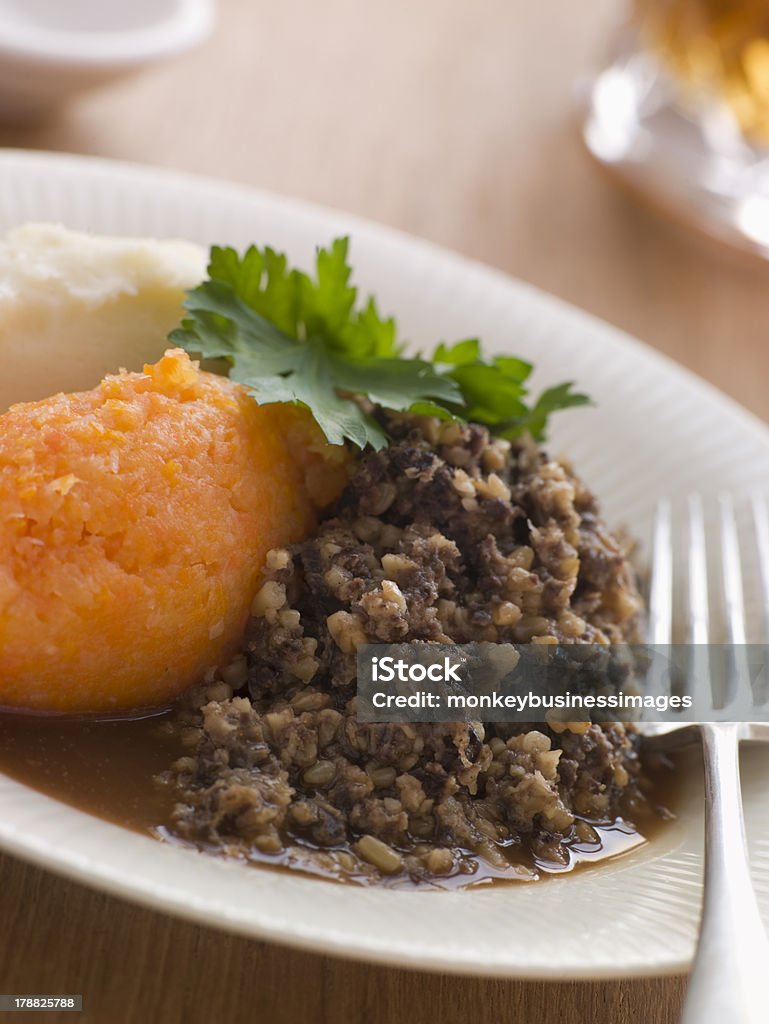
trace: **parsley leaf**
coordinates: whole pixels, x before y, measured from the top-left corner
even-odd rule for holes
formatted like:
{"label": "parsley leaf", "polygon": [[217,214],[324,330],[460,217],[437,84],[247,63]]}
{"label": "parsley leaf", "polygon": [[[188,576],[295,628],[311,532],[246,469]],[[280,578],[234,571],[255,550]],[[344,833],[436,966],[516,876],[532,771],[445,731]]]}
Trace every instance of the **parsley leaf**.
{"label": "parsley leaf", "polygon": [[207,280],[187,293],[184,305],[188,314],[169,340],[204,358],[224,358],[230,365],[230,377],[248,389],[258,403],[297,402],[310,409],[329,442],[336,444],[349,440],[359,447],[382,448],[388,439],[379,422],[349,396],[358,395],[392,410],[474,420],[487,425],[493,433],[510,438],[528,429],[536,439],[543,438],[548,416],[558,409],[588,403],[586,396],[573,392],[569,383],[550,388],[530,407],[526,401],[531,364],[513,357],[495,357],[486,361],[476,338],[437,347],[432,359],[403,357],[394,319],[381,317],[372,296],[359,308],[348,257],[349,239],[341,238],[317,252],[314,277],[289,266],[286,256],[268,247],[251,246],[242,256],[230,247],[212,247]]}
{"label": "parsley leaf", "polygon": [[468,339],[449,346],[440,344],[432,357],[441,370],[458,384],[462,393],[464,409],[457,413],[465,418],[486,425],[492,434],[511,439],[527,431],[537,440],[543,440],[549,415],[561,409],[590,404],[588,396],[572,391],[573,381],[552,387],[542,392],[532,407],[527,406],[528,387],[527,383],[533,369],[532,364],[517,357],[498,356],[487,361],[483,358],[480,343],[477,339]]}
{"label": "parsley leaf", "polygon": [[548,416],[553,412],[572,407],[586,406],[592,404],[591,399],[585,394],[572,391],[574,382],[566,382],[547,389],[540,394],[532,408],[524,415],[520,421],[511,423],[499,435],[510,438],[516,436],[526,429],[537,440],[544,440]]}
{"label": "parsley leaf", "polygon": [[319,250],[316,280],[288,267],[286,258],[272,250],[252,247],[241,258],[233,249],[212,249],[208,280],[186,294],[185,307],[190,315],[170,337],[173,342],[206,358],[226,358],[230,363],[230,377],[246,387],[258,403],[295,402],[308,406],[330,443],[341,444],[347,438],[360,447],[385,447],[388,438],[374,418],[339,392],[367,395],[371,401],[404,412],[418,402],[460,402],[458,386],[423,359],[399,359],[393,320],[381,320],[372,299],[359,313],[354,310],[356,290],[348,286],[347,239],[337,240],[329,250]]}

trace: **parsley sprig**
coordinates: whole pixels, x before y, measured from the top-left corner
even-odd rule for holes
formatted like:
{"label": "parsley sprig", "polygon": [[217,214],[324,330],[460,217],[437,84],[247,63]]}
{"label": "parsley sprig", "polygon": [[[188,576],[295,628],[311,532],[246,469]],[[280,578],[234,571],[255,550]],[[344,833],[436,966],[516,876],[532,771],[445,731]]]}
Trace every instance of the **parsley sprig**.
{"label": "parsley sprig", "polygon": [[588,403],[588,397],[573,391],[571,382],[545,390],[532,405],[527,402],[531,364],[513,357],[484,358],[479,341],[472,339],[437,347],[432,359],[404,356],[393,318],[382,318],[372,296],[359,306],[348,259],[349,239],[338,238],[327,248],[318,249],[314,277],[289,266],[286,256],[270,248],[250,247],[242,256],[229,247],[212,247],[207,280],[187,293],[184,304],[188,314],[169,340],[203,358],[224,358],[229,364],[229,377],[245,386],[260,405],[281,402],[301,403],[309,408],[329,442],[339,444],[348,439],[359,447],[383,448],[389,440],[379,423],[349,396],[362,394],[373,403],[397,411],[413,411],[449,418],[469,419],[487,425],[493,434],[511,439],[525,431],[542,440],[549,415],[556,410]]}

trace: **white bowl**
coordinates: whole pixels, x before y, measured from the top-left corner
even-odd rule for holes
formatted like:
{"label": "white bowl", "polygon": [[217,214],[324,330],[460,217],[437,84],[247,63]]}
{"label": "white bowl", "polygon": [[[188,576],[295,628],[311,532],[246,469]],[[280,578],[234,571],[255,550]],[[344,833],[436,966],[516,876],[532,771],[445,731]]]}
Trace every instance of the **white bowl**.
{"label": "white bowl", "polygon": [[0,0],[0,118],[15,120],[32,117],[84,90],[104,83],[147,64],[182,52],[200,43],[210,34],[214,19],[213,0],[60,0]]}

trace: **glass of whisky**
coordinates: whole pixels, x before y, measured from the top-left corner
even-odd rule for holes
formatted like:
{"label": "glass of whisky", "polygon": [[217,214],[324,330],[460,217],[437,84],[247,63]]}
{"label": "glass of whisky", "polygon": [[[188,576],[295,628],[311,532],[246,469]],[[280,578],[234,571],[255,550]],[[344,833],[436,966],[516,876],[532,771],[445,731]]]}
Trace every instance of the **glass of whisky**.
{"label": "glass of whisky", "polygon": [[591,82],[583,134],[591,154],[665,211],[706,231],[710,235],[769,258],[769,0],[632,0],[628,18],[615,43],[610,62]]}

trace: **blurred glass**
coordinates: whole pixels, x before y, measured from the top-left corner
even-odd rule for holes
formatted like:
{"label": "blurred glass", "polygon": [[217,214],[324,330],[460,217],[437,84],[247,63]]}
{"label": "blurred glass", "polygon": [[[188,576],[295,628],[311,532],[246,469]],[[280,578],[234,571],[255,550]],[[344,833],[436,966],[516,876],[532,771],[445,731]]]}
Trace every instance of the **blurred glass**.
{"label": "blurred glass", "polygon": [[608,66],[592,81],[584,133],[588,147],[596,157],[673,214],[691,221],[712,235],[769,257],[769,0],[633,0],[624,29],[618,34]]}

